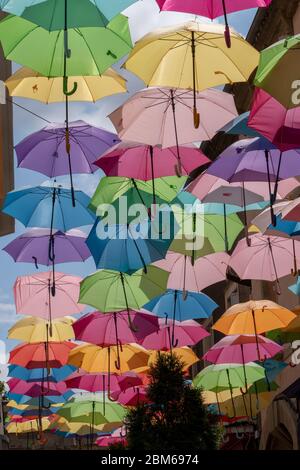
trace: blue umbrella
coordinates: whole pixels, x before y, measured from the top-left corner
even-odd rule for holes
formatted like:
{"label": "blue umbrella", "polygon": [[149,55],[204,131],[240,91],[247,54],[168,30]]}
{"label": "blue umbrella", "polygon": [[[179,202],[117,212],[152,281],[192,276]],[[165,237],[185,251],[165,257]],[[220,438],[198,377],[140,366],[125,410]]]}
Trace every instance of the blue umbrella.
{"label": "blue umbrella", "polygon": [[37,186],[10,192],[6,196],[2,211],[7,214],[17,219],[28,227],[50,228],[50,231],[54,229],[64,232],[76,227],[93,224],[95,219],[93,212],[88,209],[90,198],[82,191],[76,190],[75,193],[76,206],[74,208],[70,202],[72,198],[71,190],[58,186],[48,187],[50,186]]}
{"label": "blue umbrella", "polygon": [[273,359],[267,359],[261,363],[260,363],[265,369],[266,376],[269,383],[274,382],[278,374],[282,372],[282,370],[286,368],[288,364],[284,362],[275,360]]}
{"label": "blue umbrella", "polygon": [[288,289],[293,293],[298,296],[300,296],[300,278],[298,275],[297,282],[294,284],[289,286]]}
{"label": "blue umbrella", "polygon": [[[12,393],[8,392],[7,396],[9,400],[13,400],[18,404],[24,404],[38,407],[39,405],[40,407],[40,399],[39,397],[33,398],[29,396]],[[48,406],[59,403],[63,403],[67,401],[74,393],[73,391],[69,390],[65,393],[65,394],[57,396],[51,396],[43,397],[43,403],[45,407]]]}
{"label": "blue umbrella", "polygon": [[10,414],[24,417],[29,416],[48,416],[54,413],[56,413],[57,409],[58,408],[52,408],[46,409],[38,408],[21,410],[17,408],[10,408],[9,411]]}
{"label": "blue umbrella", "polygon": [[135,225],[131,224],[127,225],[114,225],[106,226],[100,221],[96,221],[86,241],[94,259],[97,268],[104,269],[112,269],[120,272],[131,273],[141,268],[147,271],[147,265],[164,258],[166,254],[170,244],[174,237],[169,235],[165,238],[151,225],[148,220],[143,223]]}
{"label": "blue umbrella", "polygon": [[76,367],[68,365],[66,365],[60,368],[54,368],[50,369],[50,373],[47,373],[47,370],[42,368],[30,369],[25,368],[17,365],[11,364],[8,369],[8,376],[31,382],[41,381],[46,378],[50,382],[58,382],[64,380],[76,370]]}
{"label": "blue umbrella", "polygon": [[173,315],[172,338],[170,342],[173,347],[176,347],[176,342],[174,339],[174,332],[175,320],[183,321],[185,320],[199,318],[209,318],[218,306],[209,296],[201,292],[199,293],[195,292],[169,289],[165,293],[150,300],[144,307],[147,310],[151,311],[161,317]]}
{"label": "blue umbrella", "polygon": [[0,0],[0,9],[13,14],[17,15],[21,15],[26,7],[27,7],[40,3],[44,2],[46,0]]}
{"label": "blue umbrella", "polygon": [[223,132],[227,134],[236,135],[243,135],[251,137],[261,137],[261,133],[260,135],[257,131],[248,127],[248,120],[250,113],[251,112],[245,112],[234,119],[224,126],[219,132]]}
{"label": "blue umbrella", "polygon": [[287,235],[293,237],[299,236],[300,234],[300,222],[295,221],[291,221],[284,219],[281,218],[283,217],[279,214],[279,215],[275,216],[276,220],[276,227],[272,224],[269,225],[267,230],[269,232],[273,230],[277,232],[282,232]]}

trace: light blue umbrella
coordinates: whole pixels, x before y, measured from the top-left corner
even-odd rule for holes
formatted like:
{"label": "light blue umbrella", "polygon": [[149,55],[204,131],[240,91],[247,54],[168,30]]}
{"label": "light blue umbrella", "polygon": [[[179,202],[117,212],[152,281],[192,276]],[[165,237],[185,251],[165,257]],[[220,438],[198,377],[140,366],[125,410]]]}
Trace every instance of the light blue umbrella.
{"label": "light blue umbrella", "polygon": [[[9,400],[13,400],[18,404],[24,404],[34,406],[40,406],[40,398],[38,397],[34,398],[24,395],[17,394],[8,392],[7,396]],[[51,406],[54,404],[61,403],[65,403],[74,393],[73,391],[69,390],[64,394],[63,395],[51,396],[43,397],[43,402],[44,406]]]}
{"label": "light blue umbrella", "polygon": [[300,278],[298,275],[297,282],[294,284],[289,286],[288,289],[294,294],[298,296],[300,296]]}
{"label": "light blue umbrella", "polygon": [[243,135],[251,137],[261,137],[261,133],[260,135],[257,131],[248,127],[248,120],[250,113],[251,112],[245,112],[234,119],[224,126],[219,132],[223,132],[227,134],[236,135]]}
{"label": "light blue umbrella", "polygon": [[163,234],[161,234],[154,229],[153,234],[151,231],[151,225],[148,220],[143,223],[135,225],[131,224],[127,225],[111,225],[105,227],[101,221],[96,221],[86,241],[94,259],[97,268],[104,269],[110,269],[121,272],[127,273],[131,273],[141,268],[147,271],[147,265],[164,258],[166,254],[170,244],[174,237],[166,234],[167,238],[163,238]]}
{"label": "light blue umbrella", "polygon": [[260,363],[265,369],[266,377],[270,384],[272,382],[276,380],[277,375],[281,373],[288,365],[287,363],[280,361],[279,361],[272,359],[266,359],[262,364]]}
{"label": "light blue umbrella", "polygon": [[278,235],[278,231],[291,237],[296,237],[300,235],[300,222],[295,221],[291,221],[284,219],[283,220],[280,214],[276,216],[275,215],[276,221],[276,226],[275,226],[271,224],[269,225],[267,230],[270,235],[272,231],[276,231]]}
{"label": "light blue umbrella", "polygon": [[52,409],[51,407],[46,409],[32,408],[21,410],[17,408],[10,408],[9,410],[9,414],[11,415],[15,415],[24,417],[29,416],[48,416],[54,413],[56,413],[57,409],[58,408],[53,407]]}
{"label": "light blue umbrella", "polygon": [[95,220],[95,215],[88,208],[90,199],[83,191],[75,190],[75,196],[76,204],[74,208],[72,205],[72,195],[70,189],[66,189],[60,186],[36,186],[10,192],[6,196],[2,212],[11,216],[17,219],[28,227],[34,227],[55,229],[64,232],[76,227],[93,224]]}
{"label": "light blue umbrella", "polygon": [[0,9],[13,14],[17,15],[21,15],[26,7],[32,6],[45,1],[46,0],[0,0]]}
{"label": "light blue umbrella", "polygon": [[218,306],[210,297],[203,293],[199,293],[195,292],[169,289],[167,289],[165,293],[154,298],[143,307],[147,310],[151,311],[160,317],[172,317],[173,322],[172,329],[172,337],[170,343],[172,347],[176,347],[177,343],[174,337],[175,320],[181,321],[198,318],[209,318]]}
{"label": "light blue umbrella", "polygon": [[46,379],[50,382],[59,382],[66,379],[70,375],[76,370],[76,367],[70,365],[66,365],[60,368],[54,368],[50,369],[50,373],[47,373],[47,369],[40,368],[32,369],[28,369],[18,365],[10,364],[8,370],[8,376],[11,377],[20,379],[29,382],[38,382]]}

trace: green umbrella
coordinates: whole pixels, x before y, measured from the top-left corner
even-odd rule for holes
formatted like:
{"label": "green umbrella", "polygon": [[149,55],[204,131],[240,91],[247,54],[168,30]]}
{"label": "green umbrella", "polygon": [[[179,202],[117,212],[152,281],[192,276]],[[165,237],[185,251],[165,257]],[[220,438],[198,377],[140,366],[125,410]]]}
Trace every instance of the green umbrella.
{"label": "green umbrella", "polygon": [[294,93],[299,94],[299,87],[296,81],[299,79],[300,44],[300,34],[284,39],[274,44],[261,52],[259,65],[254,82],[256,86],[263,89],[281,103],[287,109],[299,106],[299,101],[293,99]]}
{"label": "green umbrella", "polygon": [[[131,178],[121,177],[103,177],[100,182],[90,202],[90,208],[96,212],[100,205],[117,203],[115,206],[118,207],[118,199],[122,196],[126,196],[128,208],[129,207],[134,204],[142,204],[146,207],[149,208],[153,202],[153,190],[152,181],[144,181]],[[187,177],[169,176],[171,177],[158,178],[154,179],[156,200],[157,205],[172,201],[177,195],[187,180]]]}
{"label": "green umbrella", "polygon": [[87,399],[70,401],[65,404],[58,410],[57,414],[63,417],[70,422],[77,422],[88,423],[92,425],[98,425],[113,422],[122,422],[126,413],[126,409],[118,403],[109,401],[106,401],[104,397],[100,400],[91,396]]}
{"label": "green umbrella", "polygon": [[[6,58],[33,69],[46,76],[65,76],[88,75],[99,75],[124,56],[132,49],[132,44],[127,17],[120,15],[115,16],[106,27],[99,28],[91,27],[74,28],[68,29],[68,43],[66,48],[66,31],[62,30],[50,32],[39,26],[20,17],[10,15],[0,22],[0,39]],[[70,53],[66,65],[66,70],[64,70],[64,57],[66,50]]]}
{"label": "green umbrella", "polygon": [[129,309],[139,310],[144,305],[151,299],[161,294],[166,290],[168,277],[168,272],[151,265],[147,267],[147,275],[142,269],[130,275],[110,270],[100,270],[85,278],[80,285],[80,302],[94,307],[103,312],[110,312],[127,310],[129,322],[132,328],[130,317]]}
{"label": "green umbrella", "polygon": [[232,214],[224,216],[220,214],[211,214],[205,213],[205,205],[199,203],[196,210],[184,210],[178,206],[171,205],[176,220],[180,227],[181,227],[177,233],[175,239],[170,246],[170,250],[175,251],[190,256],[194,260],[208,253],[226,251],[231,249],[238,236],[243,228],[243,224],[237,214]]}

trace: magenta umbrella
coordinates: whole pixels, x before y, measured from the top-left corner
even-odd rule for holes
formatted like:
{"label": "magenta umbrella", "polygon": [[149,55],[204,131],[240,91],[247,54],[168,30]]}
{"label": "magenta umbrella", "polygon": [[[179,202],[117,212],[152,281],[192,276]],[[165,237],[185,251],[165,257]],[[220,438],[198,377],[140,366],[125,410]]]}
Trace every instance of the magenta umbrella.
{"label": "magenta umbrella", "polygon": [[248,126],[256,130],[270,141],[283,152],[284,151],[300,148],[300,107],[295,107],[291,109],[287,109],[278,101],[262,89],[256,88],[253,98],[250,115],[248,122]]}
{"label": "magenta umbrella", "polygon": [[141,345],[147,349],[168,351],[172,349],[172,340],[171,338],[174,327],[174,332],[176,347],[193,346],[202,340],[206,337],[210,336],[208,332],[197,322],[195,320],[175,321],[173,326],[173,320],[168,322],[168,319],[159,318],[160,327],[159,331],[151,334],[145,338]]}
{"label": "magenta umbrella", "polygon": [[294,272],[294,267],[300,264],[300,242],[287,238],[262,234],[258,233],[249,237],[250,243],[250,247],[245,238],[239,241],[230,259],[229,263],[230,267],[234,270],[241,279],[252,279],[276,282],[278,294],[281,294],[279,279]]}
{"label": "magenta umbrella", "polygon": [[[95,163],[98,167],[102,169],[107,176],[119,176],[137,179],[145,181],[167,176],[171,176],[175,174],[175,168],[177,164],[177,151],[176,147],[171,147],[163,149],[157,146],[145,145],[141,145],[137,143],[121,142],[115,146],[109,151],[103,154]],[[182,175],[189,175],[194,169],[202,166],[210,162],[210,161],[199,148],[192,146],[181,146],[179,150],[181,162]]]}
{"label": "magenta umbrella", "polygon": [[49,396],[55,396],[64,394],[67,390],[67,386],[63,381],[55,383],[56,382],[28,382],[15,378],[10,378],[7,383],[10,389],[10,393],[25,395],[32,397]]}
{"label": "magenta umbrella", "polygon": [[191,257],[182,254],[169,251],[166,256],[166,258],[155,263],[154,264],[164,270],[170,272],[167,287],[171,289],[180,290],[184,292],[189,291],[199,292],[209,286],[224,280],[226,279],[226,271],[230,257],[227,253],[220,252],[201,257],[192,263]]}
{"label": "magenta umbrella", "polygon": [[226,24],[225,37],[228,48],[231,46],[230,41],[230,35],[227,15],[234,12],[249,9],[261,7],[266,7],[270,4],[272,0],[199,0],[156,0],[161,10],[166,11],[176,11],[185,13],[189,13],[214,19],[220,16],[224,16],[225,26]]}
{"label": "magenta umbrella", "polygon": [[164,148],[175,146],[177,155],[177,164],[176,171],[181,174],[182,161],[181,163],[180,145],[209,140],[227,123],[237,116],[237,112],[233,96],[227,93],[212,88],[196,94],[197,109],[200,113],[200,124],[197,129],[186,124],[193,118],[194,94],[189,90],[166,88],[149,88],[137,92],[120,107],[113,112],[109,116],[117,131],[121,140],[154,146],[158,145]]}
{"label": "magenta umbrella", "polygon": [[129,388],[123,392],[120,393],[116,392],[112,393],[112,397],[119,403],[124,406],[137,406],[143,403],[150,403],[150,401],[148,397],[147,396],[147,390],[143,387],[131,387],[133,388]]}
{"label": "magenta umbrella", "polygon": [[112,445],[121,443],[121,444],[125,445],[126,443],[126,431],[125,427],[119,427],[109,435],[105,436],[99,436],[95,442],[96,445],[100,447],[107,447]]}
{"label": "magenta umbrella", "polygon": [[142,380],[138,374],[132,372],[128,372],[121,375],[104,373],[100,374],[90,374],[80,371],[81,372],[76,372],[69,377],[65,382],[68,388],[73,389],[80,389],[85,390],[91,392],[98,392],[110,390],[114,392],[118,391],[119,393],[125,390],[130,387],[142,385]]}

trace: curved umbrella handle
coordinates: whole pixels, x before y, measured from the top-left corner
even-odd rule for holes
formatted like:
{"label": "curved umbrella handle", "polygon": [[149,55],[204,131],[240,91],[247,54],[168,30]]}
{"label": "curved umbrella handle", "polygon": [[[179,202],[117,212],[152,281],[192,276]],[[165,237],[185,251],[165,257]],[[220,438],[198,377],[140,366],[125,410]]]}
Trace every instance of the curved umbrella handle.
{"label": "curved umbrella handle", "polygon": [[38,262],[37,261],[37,257],[36,256],[32,256],[33,262],[34,260],[35,268],[38,269],[39,269]]}
{"label": "curved umbrella handle", "polygon": [[242,395],[246,395],[248,392],[248,386],[245,386],[245,390],[244,392],[243,387],[240,387],[240,391]]}
{"label": "curved umbrella handle", "polygon": [[78,83],[75,81],[73,84],[73,88],[70,90],[68,90],[68,78],[69,77],[65,76],[63,78],[63,92],[65,96],[71,96],[76,93],[78,87]]}
{"label": "curved umbrella handle", "polygon": [[225,41],[227,48],[231,48],[231,39],[230,30],[228,24],[225,26],[224,35]]}
{"label": "curved umbrella handle", "polygon": [[196,107],[193,108],[193,112],[194,128],[197,129],[198,129],[200,124],[200,114],[198,112]]}

